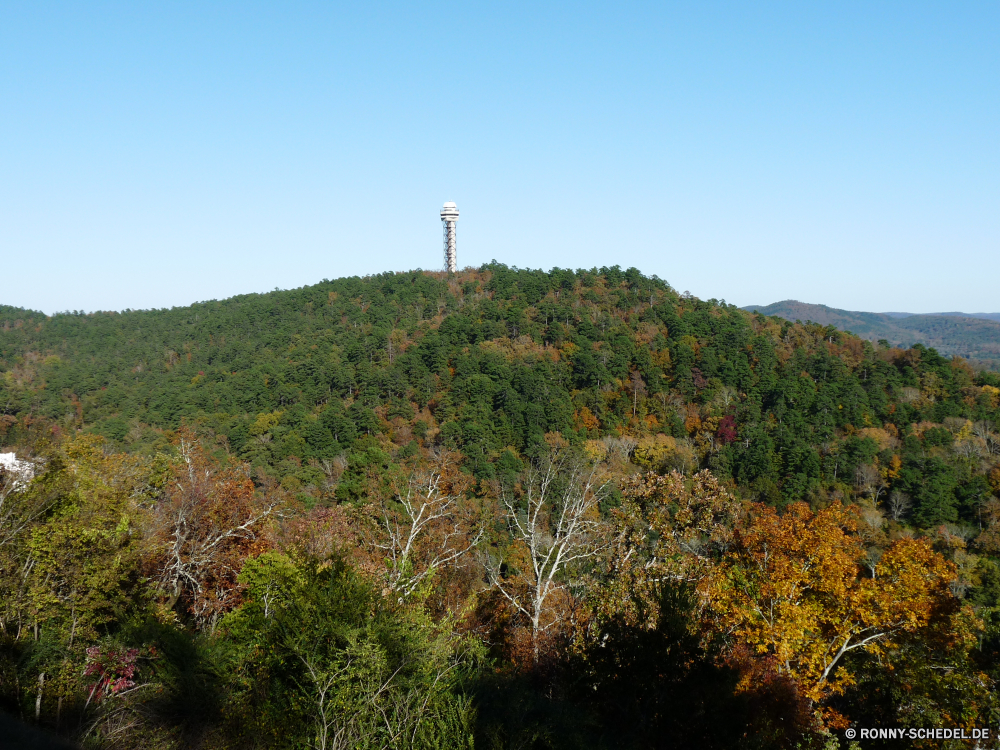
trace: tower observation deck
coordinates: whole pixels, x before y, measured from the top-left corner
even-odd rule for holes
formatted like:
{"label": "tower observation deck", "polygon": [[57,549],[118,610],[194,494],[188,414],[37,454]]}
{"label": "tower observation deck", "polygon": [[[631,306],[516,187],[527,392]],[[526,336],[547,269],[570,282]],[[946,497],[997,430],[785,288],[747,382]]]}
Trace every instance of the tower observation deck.
{"label": "tower observation deck", "polygon": [[444,237],[444,250],[445,270],[454,273],[457,269],[456,240],[456,223],[459,217],[459,212],[454,202],[446,202],[440,212],[441,219],[443,223]]}

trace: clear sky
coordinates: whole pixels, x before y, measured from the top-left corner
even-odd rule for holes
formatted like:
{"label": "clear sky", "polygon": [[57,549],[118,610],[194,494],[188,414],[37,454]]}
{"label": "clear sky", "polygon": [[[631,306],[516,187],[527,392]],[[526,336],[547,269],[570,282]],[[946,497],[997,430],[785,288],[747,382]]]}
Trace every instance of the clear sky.
{"label": "clear sky", "polygon": [[998,312],[1000,301],[1000,3],[836,2],[379,3],[7,2],[0,14],[0,303],[53,311],[159,307],[312,283],[330,277],[442,266],[439,206],[448,199],[459,205],[458,265],[498,261],[522,267],[636,266],[698,296],[747,305],[791,298],[857,310]]}

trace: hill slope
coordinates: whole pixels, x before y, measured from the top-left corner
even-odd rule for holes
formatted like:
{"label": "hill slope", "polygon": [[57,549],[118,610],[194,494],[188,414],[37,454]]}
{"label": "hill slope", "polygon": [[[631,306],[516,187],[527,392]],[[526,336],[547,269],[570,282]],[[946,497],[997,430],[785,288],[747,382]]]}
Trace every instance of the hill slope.
{"label": "hill slope", "polygon": [[957,313],[923,314],[854,312],[790,300],[765,306],[753,305],[743,309],[792,320],[810,321],[824,325],[831,325],[871,341],[886,340],[890,345],[906,347],[919,343],[936,349],[945,355],[960,356],[992,369],[1000,369],[1000,314],[984,313],[969,315]]}
{"label": "hill slope", "polygon": [[[879,456],[883,466],[893,458],[892,441],[916,428],[904,484],[899,485],[925,504],[916,511],[922,523],[958,517],[961,467],[947,470],[954,480],[922,490],[926,469],[920,424],[1000,423],[995,375],[972,371],[927,349],[886,349],[819,325],[792,324],[678,294],[665,283],[630,269],[526,271],[495,264],[452,276],[417,272],[325,281],[310,287],[155,311],[46,315],[10,308],[0,309],[0,403],[5,405],[2,428],[43,417],[62,430],[93,430],[136,452],[161,447],[184,422],[215,435],[233,453],[272,473],[317,502],[331,486],[324,478],[324,462],[344,453],[351,466],[335,490],[338,499],[356,497],[373,456],[411,450],[414,439],[461,451],[476,478],[488,479],[539,448],[551,432],[574,442],[628,436],[648,465],[710,468],[756,495],[776,502],[853,491],[854,468]],[[829,319],[856,326],[863,318],[845,319],[832,310]],[[858,442],[861,428],[879,430],[871,440]]]}
{"label": "hill slope", "polygon": [[155,311],[50,316],[0,308],[0,444],[35,462],[36,478],[0,470],[0,623],[7,623],[0,655],[0,700],[97,748],[304,747],[326,731],[325,705],[355,716],[332,737],[376,737],[376,746],[397,746],[404,726],[409,747],[649,748],[669,735],[677,747],[747,748],[828,746],[823,717],[862,726],[923,727],[953,715],[980,727],[997,715],[1000,665],[1000,377],[924,347],[889,348],[819,324],[801,324],[690,297],[632,269],[526,271],[495,264],[453,275],[417,272],[334,280],[299,289]]}

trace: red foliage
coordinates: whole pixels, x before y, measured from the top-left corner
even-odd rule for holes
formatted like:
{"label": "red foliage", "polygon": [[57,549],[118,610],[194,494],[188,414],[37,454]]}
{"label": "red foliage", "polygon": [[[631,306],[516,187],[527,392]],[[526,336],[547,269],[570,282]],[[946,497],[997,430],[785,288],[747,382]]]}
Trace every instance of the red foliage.
{"label": "red foliage", "polygon": [[121,649],[103,649],[98,646],[87,648],[86,666],[84,676],[97,678],[95,682],[88,686],[91,697],[99,701],[104,697],[117,695],[135,686],[136,661],[139,655],[139,650],[135,648]]}
{"label": "red foliage", "polygon": [[731,415],[726,415],[720,421],[716,433],[716,438],[721,444],[726,445],[736,441],[738,437],[736,427],[735,418]]}

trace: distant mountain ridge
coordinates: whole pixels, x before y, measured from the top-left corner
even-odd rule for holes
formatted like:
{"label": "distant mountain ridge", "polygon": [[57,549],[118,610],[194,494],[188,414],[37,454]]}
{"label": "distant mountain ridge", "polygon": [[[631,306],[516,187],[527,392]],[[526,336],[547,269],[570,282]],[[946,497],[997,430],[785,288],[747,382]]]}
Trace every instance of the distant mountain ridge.
{"label": "distant mountain ridge", "polygon": [[934,348],[942,354],[963,357],[990,369],[1000,369],[1000,313],[969,313],[953,312],[929,314],[918,314],[895,312],[878,313],[842,310],[824,305],[785,300],[765,306],[751,305],[742,309],[795,321],[810,321],[823,325],[830,325],[872,341],[884,339],[894,346],[908,347],[918,343]]}
{"label": "distant mountain ridge", "polygon": [[[1000,322],[1000,313],[975,313],[953,312],[937,312],[924,315],[938,316],[975,318],[991,320]],[[893,318],[904,318],[911,317],[922,314],[903,312],[885,312],[880,314],[889,316]]]}

